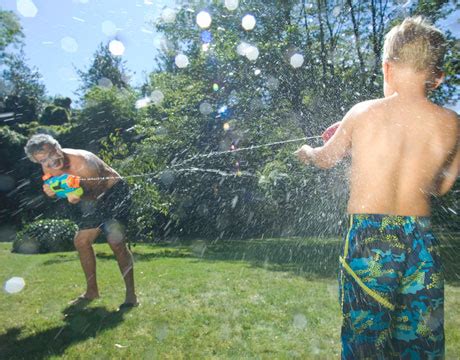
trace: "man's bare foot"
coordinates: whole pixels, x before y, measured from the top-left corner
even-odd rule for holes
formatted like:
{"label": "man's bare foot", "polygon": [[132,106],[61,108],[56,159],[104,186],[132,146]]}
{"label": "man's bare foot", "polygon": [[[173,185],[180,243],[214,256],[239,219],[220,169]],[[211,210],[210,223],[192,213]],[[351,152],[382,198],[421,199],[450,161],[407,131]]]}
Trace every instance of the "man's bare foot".
{"label": "man's bare foot", "polygon": [[84,302],[88,303],[98,298],[99,298],[99,294],[91,294],[85,293],[81,295],[74,299],[69,302],[69,305],[75,305],[80,303],[84,303]]}
{"label": "man's bare foot", "polygon": [[136,301],[135,303],[129,303],[125,302],[120,305],[118,309],[118,311],[122,311],[131,309],[132,308],[140,306],[140,303]]}
{"label": "man's bare foot", "polygon": [[137,300],[137,296],[134,294],[132,295],[127,295],[125,299],[124,303],[119,306],[119,310],[124,309],[140,306]]}

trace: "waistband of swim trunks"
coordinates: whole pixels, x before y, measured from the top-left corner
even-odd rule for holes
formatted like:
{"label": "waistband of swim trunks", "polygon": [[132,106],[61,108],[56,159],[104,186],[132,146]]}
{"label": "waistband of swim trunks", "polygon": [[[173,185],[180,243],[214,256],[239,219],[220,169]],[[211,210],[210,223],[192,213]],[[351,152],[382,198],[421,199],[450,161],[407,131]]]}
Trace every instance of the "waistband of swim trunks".
{"label": "waistband of swim trunks", "polygon": [[431,216],[410,216],[404,215],[382,214],[366,214],[349,214],[350,220],[354,223],[364,221],[369,221],[374,223],[378,223],[387,222],[396,223],[400,222],[404,224],[411,223],[424,225],[422,226],[426,227],[430,227],[431,223]]}

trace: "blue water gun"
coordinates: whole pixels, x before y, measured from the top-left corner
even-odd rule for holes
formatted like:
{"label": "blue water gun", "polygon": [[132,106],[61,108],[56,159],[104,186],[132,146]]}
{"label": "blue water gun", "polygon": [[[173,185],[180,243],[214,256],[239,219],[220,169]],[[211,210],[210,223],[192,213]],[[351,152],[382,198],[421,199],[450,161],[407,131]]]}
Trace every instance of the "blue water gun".
{"label": "blue water gun", "polygon": [[78,176],[68,174],[64,174],[57,176],[53,176],[49,174],[45,174],[42,178],[45,184],[49,185],[51,189],[56,195],[59,198],[66,198],[70,194],[80,197],[83,195],[83,190],[80,184],[80,177]]}

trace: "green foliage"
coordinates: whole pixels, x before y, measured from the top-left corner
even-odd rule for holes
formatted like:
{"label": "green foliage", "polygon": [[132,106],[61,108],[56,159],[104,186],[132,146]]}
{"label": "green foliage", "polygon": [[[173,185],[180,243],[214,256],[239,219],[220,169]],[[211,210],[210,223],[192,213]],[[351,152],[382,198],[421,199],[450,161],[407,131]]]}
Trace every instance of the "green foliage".
{"label": "green foliage", "polygon": [[101,145],[102,147],[98,154],[101,159],[108,164],[112,164],[116,159],[125,159],[129,154],[129,150],[128,146],[125,142],[120,135],[120,131],[118,128],[115,133],[110,133],[106,140],[102,140]]}
{"label": "green foliage", "polygon": [[[341,119],[350,107],[360,101],[382,96],[381,58],[384,35],[395,23],[412,14],[425,14],[436,22],[449,13],[443,1],[421,1],[403,5],[386,1],[358,2],[289,0],[241,2],[237,10],[229,12],[221,1],[208,2],[205,7],[213,16],[211,29],[212,40],[207,47],[202,47],[201,30],[196,25],[196,13],[205,3],[196,0],[179,9],[174,23],[156,22],[156,30],[164,36],[165,44],[155,59],[157,67],[138,90],[129,87],[126,67],[121,57],[113,56],[106,45],[100,44],[88,69],[78,71],[82,82],[80,108],[70,112],[70,98],[58,98],[46,106],[38,124],[35,120],[41,108],[37,74],[20,64],[16,82],[8,80],[11,89],[24,89],[20,95],[9,91],[0,108],[18,114],[30,109],[16,130],[28,136],[37,132],[48,132],[58,137],[64,147],[82,148],[94,152],[123,176],[128,176],[134,191],[130,236],[145,241],[167,236],[242,237],[273,235],[332,234],[341,230],[347,195],[346,161],[337,168],[325,172],[301,166],[292,154],[302,141],[272,146],[257,146],[321,134],[331,124]],[[454,89],[458,84],[458,56],[454,39],[449,37],[451,51],[447,55],[446,76],[450,84],[433,93],[432,99],[441,104],[459,101]],[[447,203],[436,203],[434,214],[449,221],[459,205],[449,197]],[[259,55],[255,61],[239,55],[236,50],[243,41],[258,47]],[[164,97],[160,103],[153,100],[144,107],[136,108],[136,99],[150,96],[154,90],[160,90]],[[258,22],[253,31],[245,31],[240,25],[242,16],[253,12]],[[191,62],[186,68],[178,68],[173,60],[178,53],[186,54]],[[298,68],[291,66],[291,56],[296,53],[304,55],[304,64]],[[218,153],[230,150],[231,143],[239,149],[249,147],[250,151]],[[204,102],[211,108],[210,113],[199,111]],[[321,141],[311,140],[308,144],[319,145]],[[238,161],[242,177],[236,174]],[[218,112],[226,106],[228,113]]]}
{"label": "green foliage", "polygon": [[58,107],[61,107],[65,109],[70,111],[71,107],[72,101],[69,97],[57,97],[53,100],[53,104]]}
{"label": "green foliage", "polygon": [[45,87],[41,80],[41,76],[36,68],[32,68],[27,65],[24,54],[21,52],[18,54],[13,54],[5,59],[5,66],[2,70],[2,79],[3,85],[0,89],[0,112],[14,112],[14,117],[16,122],[25,123],[38,119],[44,99],[45,93]]}
{"label": "green foliage", "polygon": [[16,131],[12,129],[8,126],[4,125],[5,126],[0,126],[0,169],[2,173],[12,169],[19,159],[24,156],[23,146],[26,144],[27,138],[21,134]]}
{"label": "green foliage", "polygon": [[92,63],[87,70],[77,70],[77,72],[80,77],[82,84],[80,89],[84,94],[93,87],[98,86],[109,88],[113,86],[119,89],[125,88],[129,88],[128,79],[129,81],[129,76],[125,67],[124,61],[118,56],[114,56],[109,50],[108,46],[101,43],[94,54]]}
{"label": "green foliage", "polygon": [[13,12],[9,11],[5,11],[0,9],[0,64],[3,59],[4,51],[7,46],[11,44],[20,44],[23,37],[22,28],[17,17]]}
{"label": "green foliage", "polygon": [[57,220],[47,219],[45,220],[40,220],[27,224],[24,229],[17,233],[16,239],[13,243],[12,251],[14,252],[30,254],[33,253],[46,253],[53,252],[70,251],[74,249],[73,242],[73,238],[78,228],[74,223],[69,220]]}
{"label": "green foliage", "polygon": [[2,149],[9,151],[14,149],[23,145],[25,145],[26,139],[27,141],[26,137],[19,133],[13,130],[6,125],[2,126],[0,126],[0,137],[1,141],[0,142],[2,145]]}
{"label": "green foliage", "polygon": [[45,107],[40,119],[40,123],[44,125],[61,125],[70,122],[70,111],[62,107],[51,104]]}
{"label": "green foliage", "polygon": [[167,225],[169,221],[169,207],[170,205],[163,195],[158,191],[158,187],[147,182],[141,181],[137,181],[132,186],[132,196],[131,216],[128,231],[128,235],[131,241],[138,242],[148,242],[157,241],[170,232]]}
{"label": "green foliage", "polygon": [[81,144],[88,143],[88,139],[96,140],[98,143],[104,139],[111,133],[115,132],[118,129],[125,130],[133,126],[136,115],[134,106],[135,98],[134,92],[125,89],[120,90],[115,87],[110,88],[94,87],[84,95],[83,106],[77,117],[77,122],[78,128],[75,135]]}

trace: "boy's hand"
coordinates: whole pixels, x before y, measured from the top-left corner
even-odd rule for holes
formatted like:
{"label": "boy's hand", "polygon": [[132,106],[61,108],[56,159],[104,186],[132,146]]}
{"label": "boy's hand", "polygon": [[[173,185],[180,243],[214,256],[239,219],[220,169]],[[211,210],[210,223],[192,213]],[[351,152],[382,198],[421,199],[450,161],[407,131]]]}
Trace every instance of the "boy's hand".
{"label": "boy's hand", "polygon": [[43,186],[43,190],[47,196],[52,197],[56,196],[56,195],[52,189],[51,189],[49,185],[45,184]]}
{"label": "boy's hand", "polygon": [[72,194],[68,194],[67,197],[68,202],[72,204],[78,204],[76,203],[80,202],[81,198],[78,196]]}
{"label": "boy's hand", "polygon": [[313,153],[312,155],[313,149],[313,148],[307,145],[303,145],[302,147],[297,150],[294,154],[298,157],[299,161],[306,165],[307,165],[312,161]]}

